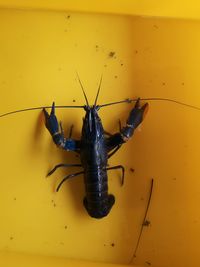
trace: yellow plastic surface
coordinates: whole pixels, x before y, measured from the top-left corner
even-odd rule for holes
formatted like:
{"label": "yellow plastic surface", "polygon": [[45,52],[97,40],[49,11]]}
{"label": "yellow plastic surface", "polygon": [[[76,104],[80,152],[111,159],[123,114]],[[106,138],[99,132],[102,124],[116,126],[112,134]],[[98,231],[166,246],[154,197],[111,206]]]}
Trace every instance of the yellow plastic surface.
{"label": "yellow plastic surface", "polygon": [[37,0],[33,1],[21,0],[0,0],[0,7],[7,8],[29,9],[40,10],[56,10],[93,12],[102,13],[122,14],[126,14],[140,16],[168,17],[179,18],[183,18],[200,19],[200,11],[199,13],[200,4],[198,0],[163,0],[161,1],[155,0],[103,0],[99,1],[95,0],[56,0],[58,1],[50,0]]}
{"label": "yellow plastic surface", "polygon": [[[90,218],[83,207],[84,187],[82,177],[73,178],[64,184],[59,193],[55,193],[56,186],[66,174],[74,172],[78,169],[60,170],[47,179],[45,177],[48,171],[58,163],[76,163],[80,160],[72,153],[64,152],[55,147],[44,125],[40,111],[33,111],[0,118],[1,167],[0,206],[1,213],[0,228],[0,266],[7,266],[57,266],[91,266],[84,260],[104,263],[126,264],[130,263],[137,241],[148,198],[151,177],[155,183],[150,208],[148,213],[149,227],[145,227],[137,253],[131,264],[146,266],[181,267],[200,266],[199,252],[200,242],[200,216],[199,207],[200,199],[199,160],[200,112],[171,103],[152,101],[144,122],[132,139],[117,152],[109,161],[110,167],[121,163],[126,169],[125,186],[120,188],[120,171],[109,171],[109,189],[116,197],[116,203],[108,217],[98,220]],[[95,14],[68,12],[33,11],[0,9],[0,86],[1,90],[0,105],[0,113],[28,107],[51,105],[53,100],[60,105],[85,104],[84,99],[75,74],[78,71],[88,96],[90,103],[94,101],[100,77],[103,72],[103,81],[98,103],[106,103],[134,97],[165,97],[200,106],[200,77],[199,73],[200,51],[200,22],[196,21]],[[118,130],[118,118],[124,124],[132,105],[124,104],[102,109],[99,113],[107,131],[114,132]],[[66,136],[72,123],[75,127],[73,136],[79,139],[84,110],[57,110],[57,117],[62,121]],[[72,262],[65,259],[77,259]]]}

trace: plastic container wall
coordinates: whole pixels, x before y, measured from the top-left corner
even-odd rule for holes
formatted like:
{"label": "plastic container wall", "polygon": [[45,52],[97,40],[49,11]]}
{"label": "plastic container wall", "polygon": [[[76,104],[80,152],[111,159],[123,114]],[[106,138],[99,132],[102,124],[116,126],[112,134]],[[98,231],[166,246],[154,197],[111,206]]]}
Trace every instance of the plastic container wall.
{"label": "plastic container wall", "polygon": [[[199,246],[199,218],[198,204],[200,199],[199,164],[200,111],[166,101],[149,101],[150,109],[142,125],[135,133],[134,137],[117,152],[109,161],[110,166],[122,164],[126,170],[124,187],[120,187],[120,171],[109,171],[109,191],[115,195],[116,202],[108,217],[100,220],[90,218],[83,207],[84,187],[82,176],[66,181],[59,193],[55,193],[55,188],[64,176],[78,169],[59,170],[49,178],[45,177],[48,171],[58,163],[78,163],[80,159],[75,154],[61,151],[53,143],[44,125],[41,111],[33,111],[0,118],[1,162],[1,176],[0,202],[1,218],[0,261],[2,266],[23,266],[32,264],[54,266],[90,266],[108,266],[112,264],[173,267],[178,266],[199,266],[198,250]],[[79,74],[90,103],[94,102],[100,78],[103,73],[103,80],[98,102],[102,104],[139,96],[143,98],[155,97],[172,99],[193,105],[200,106],[199,50],[200,40],[199,34],[200,24],[198,20],[189,20],[161,17],[178,13],[178,11],[164,14],[161,7],[158,12],[141,12],[133,5],[127,12],[129,5],[125,2],[120,16],[120,7],[113,9],[109,5],[107,11],[118,14],[106,14],[106,7],[102,4],[102,10],[91,5],[91,11],[99,11],[105,14],[77,12],[84,9],[81,5],[77,9],[60,1],[56,7],[52,4],[43,5],[7,2],[7,9],[2,1],[0,12],[0,84],[1,88],[0,113],[31,107],[51,105],[53,101],[61,105],[84,105],[85,101],[76,76],[76,70]],[[118,131],[118,119],[124,124],[133,104],[123,104],[102,108],[99,112],[106,130],[112,133]],[[58,118],[63,121],[64,133],[68,136],[70,125],[74,125],[73,138],[80,138],[84,110],[72,109],[56,110]],[[144,228],[137,252],[136,257],[133,256],[149,195],[151,178],[155,179],[151,203],[147,218],[151,225]],[[16,7],[36,8],[34,10],[9,9]],[[156,18],[137,16],[143,14],[161,16]],[[184,17],[183,9],[180,9],[180,17]],[[185,17],[197,17],[194,13]]]}

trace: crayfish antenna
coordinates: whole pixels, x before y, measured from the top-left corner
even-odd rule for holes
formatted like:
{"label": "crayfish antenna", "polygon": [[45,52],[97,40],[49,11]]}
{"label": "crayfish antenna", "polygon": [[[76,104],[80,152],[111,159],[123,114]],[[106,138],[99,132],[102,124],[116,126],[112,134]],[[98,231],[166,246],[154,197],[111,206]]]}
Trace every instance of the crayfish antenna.
{"label": "crayfish antenna", "polygon": [[79,76],[77,72],[76,73],[77,77],[80,85],[85,98],[87,106],[89,106],[89,103],[85,92],[81,81]]}
{"label": "crayfish antenna", "polygon": [[99,94],[101,86],[102,80],[102,76],[104,75],[101,75],[100,81],[97,93],[94,104],[94,106],[96,106]]}

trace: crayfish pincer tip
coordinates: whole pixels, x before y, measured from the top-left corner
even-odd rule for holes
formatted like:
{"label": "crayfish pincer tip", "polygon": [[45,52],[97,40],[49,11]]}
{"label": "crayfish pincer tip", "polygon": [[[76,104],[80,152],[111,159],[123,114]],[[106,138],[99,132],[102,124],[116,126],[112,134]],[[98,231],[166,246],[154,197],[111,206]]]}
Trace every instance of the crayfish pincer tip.
{"label": "crayfish pincer tip", "polygon": [[46,121],[49,117],[49,115],[45,108],[42,109],[44,110],[42,110]]}
{"label": "crayfish pincer tip", "polygon": [[146,115],[149,109],[149,105],[150,104],[146,103],[142,106],[143,116],[143,120]]}
{"label": "crayfish pincer tip", "polygon": [[51,114],[54,115],[55,113],[55,102],[53,102],[52,105]]}
{"label": "crayfish pincer tip", "polygon": [[135,102],[135,107],[138,108],[139,106],[140,101],[140,97],[138,97],[136,103]]}

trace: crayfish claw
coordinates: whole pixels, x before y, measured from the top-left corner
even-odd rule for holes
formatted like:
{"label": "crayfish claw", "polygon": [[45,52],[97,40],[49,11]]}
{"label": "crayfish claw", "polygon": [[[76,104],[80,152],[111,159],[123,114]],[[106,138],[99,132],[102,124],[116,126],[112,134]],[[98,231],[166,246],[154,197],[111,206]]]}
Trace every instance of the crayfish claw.
{"label": "crayfish claw", "polygon": [[129,138],[132,137],[133,134],[135,129],[141,124],[148,110],[148,103],[146,103],[142,106],[140,106],[140,98],[138,98],[134,107],[131,111],[127,120],[126,126],[120,131],[123,139],[125,142],[128,141]]}

